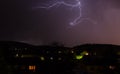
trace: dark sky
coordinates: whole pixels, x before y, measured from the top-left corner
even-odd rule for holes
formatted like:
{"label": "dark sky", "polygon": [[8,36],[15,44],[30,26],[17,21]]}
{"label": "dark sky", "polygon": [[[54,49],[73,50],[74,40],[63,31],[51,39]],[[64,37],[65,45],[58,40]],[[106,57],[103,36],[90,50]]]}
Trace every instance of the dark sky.
{"label": "dark sky", "polygon": [[[48,9],[33,9],[34,7],[38,7],[44,5],[49,5],[55,2],[57,0],[5,0],[1,2],[1,14],[0,33],[0,40],[11,40],[24,42],[32,44],[49,44],[52,42],[56,41],[64,44],[68,46],[72,46],[85,43],[93,43],[116,44],[120,45],[120,0],[80,0],[81,2],[82,16],[86,18],[88,18],[96,22],[98,23],[96,24],[86,20],[80,23],[70,27],[69,22],[75,19],[79,14],[79,9],[76,8],[72,10],[68,7],[62,5],[58,7],[57,6],[47,10]],[[70,0],[69,4],[70,3],[75,3],[75,0]],[[66,2],[67,2],[67,0],[63,0]]]}

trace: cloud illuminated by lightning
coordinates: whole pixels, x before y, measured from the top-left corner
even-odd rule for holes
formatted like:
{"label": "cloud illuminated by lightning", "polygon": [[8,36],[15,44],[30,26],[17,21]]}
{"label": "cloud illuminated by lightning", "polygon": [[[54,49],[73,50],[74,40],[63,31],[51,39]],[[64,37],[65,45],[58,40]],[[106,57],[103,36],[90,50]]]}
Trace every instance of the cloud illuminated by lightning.
{"label": "cloud illuminated by lightning", "polygon": [[75,4],[71,4],[64,1],[57,1],[48,6],[44,6],[34,7],[38,9],[38,8],[49,9],[53,7],[62,5],[72,8],[78,8],[79,10],[79,14],[73,21],[69,23],[72,27],[73,26],[80,23],[85,20],[87,20],[93,23],[94,24],[96,24],[96,22],[95,22],[89,18],[82,18],[81,6],[81,2],[78,0],[74,0],[77,2]]}

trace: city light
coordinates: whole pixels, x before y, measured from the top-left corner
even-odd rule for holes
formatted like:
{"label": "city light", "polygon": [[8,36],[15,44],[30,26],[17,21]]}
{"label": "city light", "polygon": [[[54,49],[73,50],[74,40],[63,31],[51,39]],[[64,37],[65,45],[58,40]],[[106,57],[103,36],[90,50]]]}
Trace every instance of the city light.
{"label": "city light", "polygon": [[72,53],[74,53],[73,49],[71,52]]}
{"label": "city light", "polygon": [[58,51],[58,53],[63,53],[60,51]]}
{"label": "city light", "polygon": [[85,55],[89,55],[88,51],[87,53],[86,51]]}
{"label": "city light", "polygon": [[109,69],[113,70],[114,68],[115,70],[115,66],[111,66],[110,64]]}
{"label": "city light", "polygon": [[45,59],[44,57],[40,57],[40,58],[43,62]]}
{"label": "city light", "polygon": [[50,57],[51,60],[53,60],[53,57]]}
{"label": "city light", "polygon": [[31,66],[30,64],[29,69],[31,71],[35,71],[36,70],[36,66],[34,65]]}
{"label": "city light", "polygon": [[84,51],[80,54],[83,55],[88,55],[90,54],[86,51]]}
{"label": "city light", "polygon": [[84,57],[81,55],[76,55],[76,59],[79,60],[80,60]]}
{"label": "city light", "polygon": [[16,53],[16,57],[19,57],[18,53],[17,55]]}
{"label": "city light", "polygon": [[21,58],[30,58],[35,56],[27,54],[25,55],[21,55]]}

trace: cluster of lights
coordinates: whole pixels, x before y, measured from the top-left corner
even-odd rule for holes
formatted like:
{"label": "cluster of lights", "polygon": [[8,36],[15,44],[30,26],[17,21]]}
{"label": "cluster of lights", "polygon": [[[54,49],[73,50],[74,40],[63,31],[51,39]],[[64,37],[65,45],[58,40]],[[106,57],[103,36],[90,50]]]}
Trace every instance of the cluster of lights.
{"label": "cluster of lights", "polygon": [[[79,60],[83,58],[85,54],[87,56],[90,54],[86,51],[83,51],[80,55],[76,55],[76,59]],[[45,59],[44,57],[40,57],[40,58],[43,62]],[[50,60],[53,60],[55,58],[51,57],[50,56]],[[62,60],[63,59],[59,57],[58,60]],[[62,51],[58,51],[58,53],[62,53]],[[73,49],[71,52],[72,53],[74,53]]]}
{"label": "cluster of lights", "polygon": [[[41,56],[40,58],[43,62],[45,59],[45,57]],[[50,57],[50,60],[54,60],[54,58],[52,57]],[[59,56],[58,60],[62,60],[61,56],[60,58]]]}
{"label": "cluster of lights", "polygon": [[32,55],[22,55],[16,54],[15,57],[22,57],[20,58],[29,57],[35,57]]}
{"label": "cluster of lights", "polygon": [[[28,57],[26,58],[30,57],[34,57],[31,55],[23,55],[19,56],[19,54],[16,54],[15,57],[19,57],[23,58]],[[43,61],[45,60],[45,57],[41,56],[40,55],[40,60]],[[50,56],[50,60],[53,60],[55,58],[51,57]],[[63,59],[59,57],[58,60],[62,60]]]}
{"label": "cluster of lights", "polygon": [[76,55],[76,59],[79,60],[83,59],[84,55],[88,56],[90,54],[86,51],[82,51],[84,52],[80,53],[80,55]]}
{"label": "cluster of lights", "polygon": [[[78,56],[77,54],[75,57],[78,61],[79,60],[83,58],[84,56],[88,56],[90,54],[86,51],[81,52]],[[29,57],[34,57],[34,55],[21,55],[21,56],[18,54],[16,54],[15,57],[27,58],[26,57],[28,58]],[[39,56],[40,60],[43,61],[45,60],[45,57],[43,56]],[[53,57],[49,57],[50,60],[54,60],[54,58]],[[60,57],[58,57],[58,60],[62,60],[62,58]],[[57,51],[59,54],[63,52],[59,50],[60,51]],[[71,50],[71,53],[75,53],[74,50]],[[49,53],[49,51],[46,52]]]}

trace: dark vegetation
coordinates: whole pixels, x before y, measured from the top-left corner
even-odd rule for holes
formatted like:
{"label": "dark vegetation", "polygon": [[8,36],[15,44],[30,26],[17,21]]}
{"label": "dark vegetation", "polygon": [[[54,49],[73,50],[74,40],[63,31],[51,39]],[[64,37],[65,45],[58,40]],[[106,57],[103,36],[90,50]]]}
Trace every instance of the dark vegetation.
{"label": "dark vegetation", "polygon": [[[55,45],[48,46],[48,45],[35,46],[24,43],[9,41],[1,41],[0,44],[0,74],[40,74],[38,73],[47,74],[81,74],[79,73],[88,74],[120,74],[120,70],[119,72],[120,66],[120,46],[116,45],[106,44],[87,44],[76,46],[72,48],[67,47],[63,46]],[[82,55],[80,54],[84,52],[87,52],[87,54],[82,57],[84,58],[80,59],[76,59],[75,56],[78,55]],[[32,65],[36,67],[35,70],[29,70],[29,68],[27,68],[31,65],[32,67]]]}

